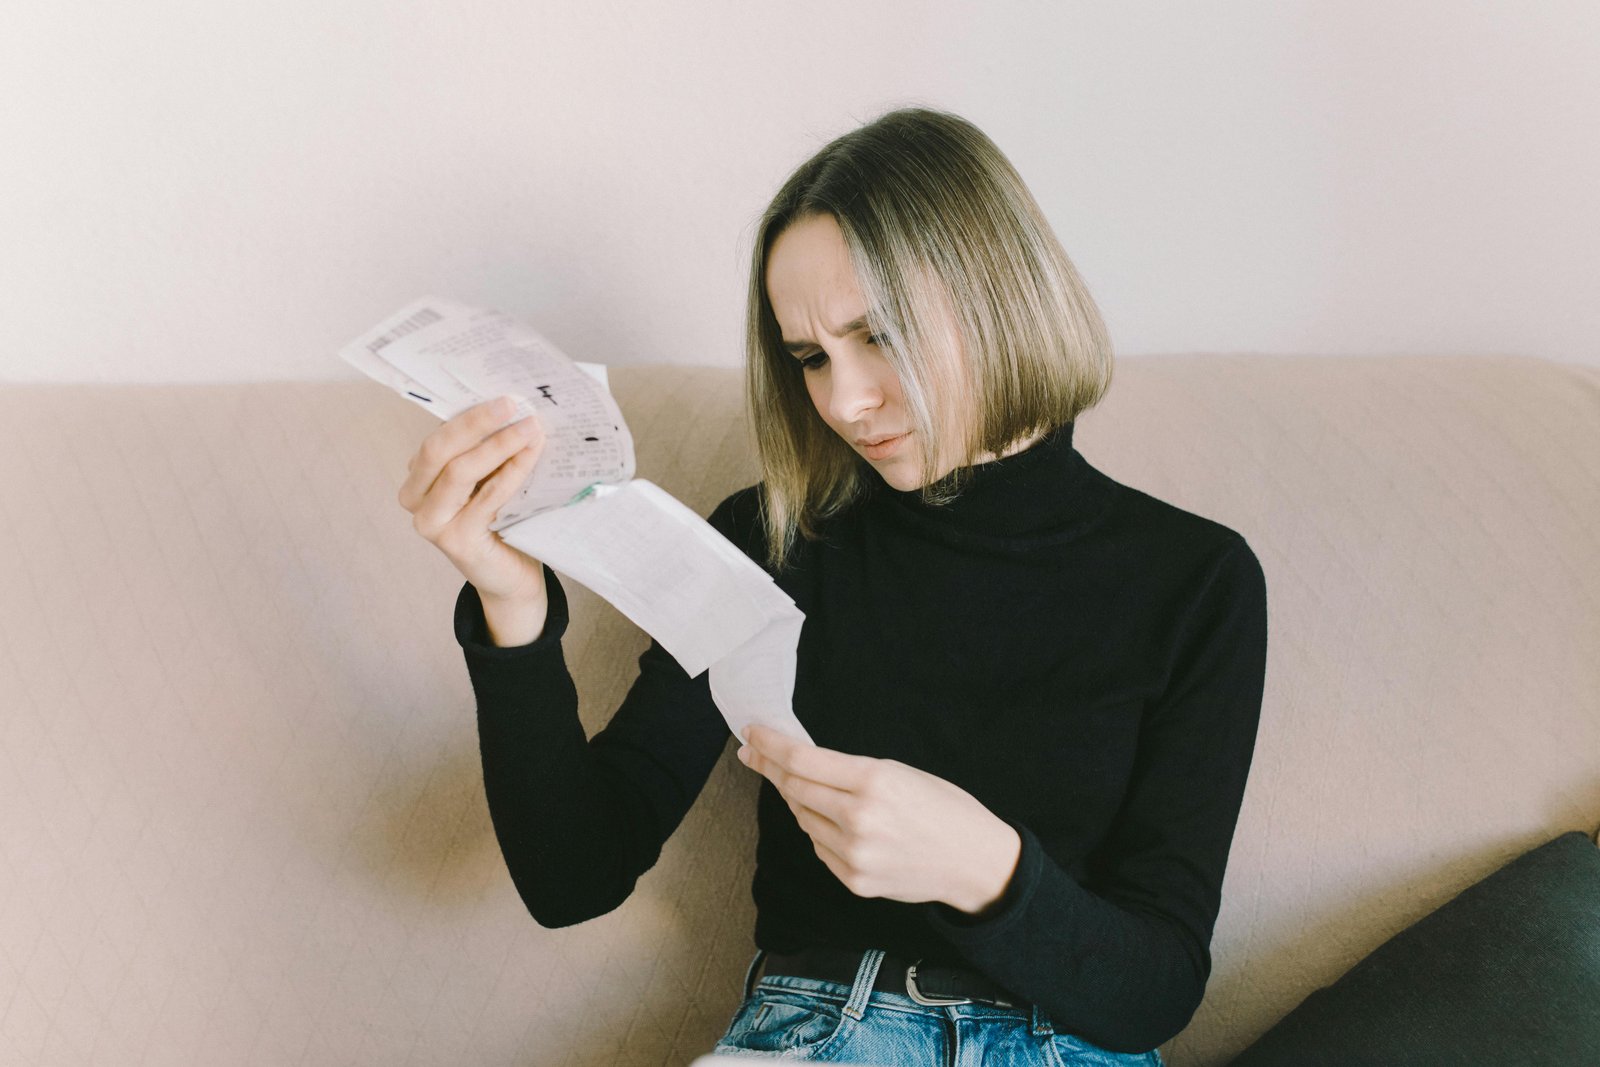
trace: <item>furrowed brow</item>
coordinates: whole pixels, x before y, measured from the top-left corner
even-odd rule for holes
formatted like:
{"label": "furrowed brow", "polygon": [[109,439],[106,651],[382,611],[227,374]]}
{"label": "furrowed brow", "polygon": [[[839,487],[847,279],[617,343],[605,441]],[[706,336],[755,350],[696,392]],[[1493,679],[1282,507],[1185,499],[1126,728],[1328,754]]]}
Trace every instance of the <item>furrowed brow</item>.
{"label": "furrowed brow", "polygon": [[[830,334],[837,337],[844,337],[868,326],[868,318],[864,315],[836,329],[829,329]],[[817,343],[810,340],[801,339],[793,341],[783,340],[783,347],[792,354],[797,353]]]}

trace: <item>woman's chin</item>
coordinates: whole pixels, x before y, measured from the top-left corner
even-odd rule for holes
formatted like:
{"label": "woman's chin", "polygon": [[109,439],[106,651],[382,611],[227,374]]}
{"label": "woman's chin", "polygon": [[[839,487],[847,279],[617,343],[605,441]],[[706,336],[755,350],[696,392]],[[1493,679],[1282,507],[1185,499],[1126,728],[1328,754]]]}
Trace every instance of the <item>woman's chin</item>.
{"label": "woman's chin", "polygon": [[914,467],[903,463],[883,463],[875,466],[887,485],[894,489],[904,492],[920,488],[922,484]]}

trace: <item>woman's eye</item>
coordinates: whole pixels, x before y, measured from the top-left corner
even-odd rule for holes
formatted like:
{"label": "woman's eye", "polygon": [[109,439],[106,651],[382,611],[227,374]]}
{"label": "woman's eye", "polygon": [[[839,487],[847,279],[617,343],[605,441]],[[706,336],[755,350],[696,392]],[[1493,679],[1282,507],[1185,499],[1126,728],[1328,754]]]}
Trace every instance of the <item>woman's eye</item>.
{"label": "woman's eye", "polygon": [[[804,370],[816,369],[821,366],[821,361],[827,359],[827,353],[819,352],[798,360]],[[869,334],[866,339],[868,344],[876,347],[882,343],[882,336],[875,334]]]}

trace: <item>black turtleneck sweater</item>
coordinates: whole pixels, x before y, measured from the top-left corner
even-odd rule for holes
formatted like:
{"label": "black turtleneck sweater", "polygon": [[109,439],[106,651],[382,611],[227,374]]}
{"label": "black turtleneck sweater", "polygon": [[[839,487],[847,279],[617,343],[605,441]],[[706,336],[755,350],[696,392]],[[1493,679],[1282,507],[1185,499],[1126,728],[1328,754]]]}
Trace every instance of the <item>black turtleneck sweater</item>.
{"label": "black turtleneck sweater", "polygon": [[[1209,949],[1227,858],[1253,752],[1264,683],[1268,615],[1263,571],[1239,533],[1110,479],[1072,447],[1070,422],[1023,451],[977,466],[975,479],[953,505],[936,509],[876,478],[873,491],[828,526],[824,540],[799,543],[798,565],[776,581],[806,615],[798,650],[794,711],[819,746],[900,761],[956,783],[1018,831],[1020,862],[997,908],[978,921],[940,902],[914,904],[854,896],[824,865],[771,782],[759,786],[755,945],[781,953],[809,946],[876,948],[974,968],[1046,1011],[1057,1028],[1115,1051],[1147,1051],[1179,1033],[1199,1005],[1212,966]],[[454,624],[476,696],[485,788],[491,816],[513,882],[536,920],[549,928],[583,922],[620,906],[693,803],[732,735],[713,702],[704,673],[691,679],[655,640],[638,658],[639,676],[605,729],[586,739],[560,641],[569,621],[565,591],[547,566],[550,607],[542,637],[520,648],[493,647],[474,586],[461,589]],[[764,567],[756,484],[729,495],[707,521]]]}

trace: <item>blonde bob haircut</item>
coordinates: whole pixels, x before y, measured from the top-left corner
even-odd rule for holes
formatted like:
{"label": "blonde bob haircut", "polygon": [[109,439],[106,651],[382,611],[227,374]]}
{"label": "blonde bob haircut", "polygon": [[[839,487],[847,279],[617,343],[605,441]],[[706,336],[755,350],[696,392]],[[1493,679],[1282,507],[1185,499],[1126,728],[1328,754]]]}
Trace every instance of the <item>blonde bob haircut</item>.
{"label": "blonde bob haircut", "polygon": [[797,534],[813,541],[822,537],[822,523],[863,497],[881,476],[824,422],[810,399],[799,360],[785,350],[767,290],[766,266],[773,243],[789,224],[816,214],[832,215],[841,230],[864,301],[868,324],[899,381],[913,429],[922,441],[962,440],[963,459],[938,481],[936,449],[924,449],[920,499],[933,507],[948,504],[966,487],[974,460],[1065,424],[1099,401],[1111,384],[1113,352],[1099,311],[1039,207],[1009,160],[979,128],[952,113],[903,107],[832,140],[791,174],[759,218],[753,249],[746,321],[746,400],[766,492],[759,495],[771,569],[785,568]]}

